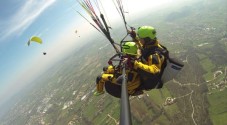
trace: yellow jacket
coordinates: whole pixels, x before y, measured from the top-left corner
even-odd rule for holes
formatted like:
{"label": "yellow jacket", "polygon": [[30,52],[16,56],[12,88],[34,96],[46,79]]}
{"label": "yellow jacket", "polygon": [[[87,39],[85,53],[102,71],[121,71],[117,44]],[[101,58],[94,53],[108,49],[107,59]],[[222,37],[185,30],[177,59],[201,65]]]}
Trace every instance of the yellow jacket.
{"label": "yellow jacket", "polygon": [[[121,83],[123,79],[121,78],[123,77],[118,77],[122,75],[122,71],[120,70],[115,70],[115,67],[111,65],[108,66],[103,69],[103,73],[99,76],[98,77],[96,83],[96,87],[98,92],[103,92],[104,90],[103,91],[104,86],[109,88],[106,88],[106,90],[110,90],[107,92],[112,95],[115,95],[115,97],[121,96],[119,95],[118,95],[121,90],[121,87],[120,87],[122,83]],[[126,69],[127,84],[128,92],[129,95],[134,93],[139,86],[140,86],[140,78],[138,74],[134,69],[130,69],[128,66]],[[115,93],[110,92],[113,90],[110,89],[114,89],[113,92]],[[107,86],[105,86],[105,84],[110,84]],[[122,79],[119,79],[120,78]]]}
{"label": "yellow jacket", "polygon": [[162,67],[162,65],[165,59],[164,55],[160,54],[161,53],[156,50],[159,48],[163,49],[162,48],[158,43],[158,41],[157,40],[156,44],[144,47],[143,48],[142,52],[141,59],[140,61],[136,61],[134,62],[134,66],[140,76],[141,80],[141,85],[142,85],[144,89],[150,89],[155,88],[159,81],[158,75],[160,74]]}

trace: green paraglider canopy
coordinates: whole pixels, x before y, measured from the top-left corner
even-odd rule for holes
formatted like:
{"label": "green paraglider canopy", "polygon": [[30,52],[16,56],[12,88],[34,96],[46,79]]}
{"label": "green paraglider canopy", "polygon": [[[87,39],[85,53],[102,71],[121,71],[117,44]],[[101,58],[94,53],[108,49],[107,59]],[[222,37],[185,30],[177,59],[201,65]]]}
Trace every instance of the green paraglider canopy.
{"label": "green paraglider canopy", "polygon": [[27,45],[29,46],[31,42],[36,42],[40,44],[42,44],[42,39],[41,38],[36,36],[33,36],[28,40]]}

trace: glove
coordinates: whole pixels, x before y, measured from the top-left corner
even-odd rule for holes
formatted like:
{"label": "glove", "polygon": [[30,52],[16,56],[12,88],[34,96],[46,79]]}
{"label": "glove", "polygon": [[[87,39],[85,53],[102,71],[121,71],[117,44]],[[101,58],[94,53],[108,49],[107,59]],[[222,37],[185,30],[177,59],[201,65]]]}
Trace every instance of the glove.
{"label": "glove", "polygon": [[137,38],[136,37],[136,33],[133,29],[132,31],[128,31],[128,32],[133,39]]}

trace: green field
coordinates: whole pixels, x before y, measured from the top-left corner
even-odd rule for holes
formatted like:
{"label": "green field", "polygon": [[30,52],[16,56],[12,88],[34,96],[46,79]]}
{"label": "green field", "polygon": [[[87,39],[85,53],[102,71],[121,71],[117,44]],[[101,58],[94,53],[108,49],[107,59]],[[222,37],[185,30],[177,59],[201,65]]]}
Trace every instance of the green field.
{"label": "green field", "polygon": [[227,124],[227,119],[226,121],[227,113],[227,91],[226,89],[223,91],[217,92],[213,94],[209,95],[208,94],[208,99],[210,104],[209,113],[211,117],[212,121],[214,125],[223,125]]}

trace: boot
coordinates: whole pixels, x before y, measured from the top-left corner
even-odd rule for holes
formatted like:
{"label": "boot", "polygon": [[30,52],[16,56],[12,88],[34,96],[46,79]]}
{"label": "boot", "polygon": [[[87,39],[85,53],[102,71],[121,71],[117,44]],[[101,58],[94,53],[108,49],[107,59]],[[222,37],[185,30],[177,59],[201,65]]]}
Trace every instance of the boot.
{"label": "boot", "polygon": [[93,95],[97,96],[101,95],[105,93],[104,91],[100,92],[97,91],[93,93],[95,94]]}

